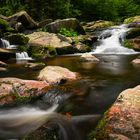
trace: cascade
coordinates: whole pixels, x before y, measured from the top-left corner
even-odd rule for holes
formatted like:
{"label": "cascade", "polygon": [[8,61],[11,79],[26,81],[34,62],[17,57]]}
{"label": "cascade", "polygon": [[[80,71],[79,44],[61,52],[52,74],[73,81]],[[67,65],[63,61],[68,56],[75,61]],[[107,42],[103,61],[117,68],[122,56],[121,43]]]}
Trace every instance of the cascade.
{"label": "cascade", "polygon": [[126,33],[129,30],[126,25],[121,25],[119,26],[112,27],[108,29],[103,31],[99,37],[98,41],[102,42],[101,43],[101,45],[95,47],[97,48],[95,49],[90,53],[97,54],[134,54],[138,52],[136,52],[132,49],[130,49],[123,47],[122,42],[124,41]]}
{"label": "cascade", "polygon": [[[32,58],[28,56],[27,52],[16,52],[16,60],[32,60]],[[6,39],[1,39],[1,47],[7,49],[12,49],[10,50],[15,49],[17,48],[17,45],[10,45],[9,41],[5,40]]]}

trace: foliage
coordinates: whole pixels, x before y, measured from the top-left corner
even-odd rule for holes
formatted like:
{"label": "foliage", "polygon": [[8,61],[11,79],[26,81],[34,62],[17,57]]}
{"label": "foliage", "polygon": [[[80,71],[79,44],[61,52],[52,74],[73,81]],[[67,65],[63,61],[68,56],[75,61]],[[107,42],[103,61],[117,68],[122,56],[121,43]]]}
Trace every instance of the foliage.
{"label": "foliage", "polygon": [[20,10],[26,10],[31,16],[37,20],[41,20],[45,18],[49,18],[56,19],[61,18],[59,19],[71,17],[76,17],[83,20],[100,20],[98,19],[106,20],[121,21],[126,18],[131,16],[138,15],[140,14],[140,4],[139,0],[75,0],[27,0],[1,0],[0,3],[0,13],[4,15],[8,16]]}
{"label": "foliage", "polygon": [[129,40],[126,40],[123,42],[123,46],[127,48],[133,48],[132,45]]}
{"label": "foliage", "polygon": [[59,32],[61,34],[67,37],[73,37],[78,36],[78,33],[71,28],[67,29],[68,28],[61,28]]}

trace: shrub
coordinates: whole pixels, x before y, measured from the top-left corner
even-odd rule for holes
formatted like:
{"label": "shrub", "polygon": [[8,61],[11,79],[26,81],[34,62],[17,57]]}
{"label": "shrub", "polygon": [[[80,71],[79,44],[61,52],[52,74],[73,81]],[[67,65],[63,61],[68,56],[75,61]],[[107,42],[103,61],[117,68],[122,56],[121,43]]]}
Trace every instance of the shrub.
{"label": "shrub", "polygon": [[78,33],[71,28],[67,29],[68,28],[61,28],[59,32],[61,34],[67,37],[73,37],[78,36]]}

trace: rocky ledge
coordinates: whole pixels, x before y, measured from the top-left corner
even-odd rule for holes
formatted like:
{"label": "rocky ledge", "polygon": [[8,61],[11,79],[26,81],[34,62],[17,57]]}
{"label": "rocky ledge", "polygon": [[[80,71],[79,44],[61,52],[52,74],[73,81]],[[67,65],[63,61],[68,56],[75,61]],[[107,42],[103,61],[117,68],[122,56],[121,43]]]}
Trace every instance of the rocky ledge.
{"label": "rocky ledge", "polygon": [[101,140],[139,140],[140,138],[140,85],[136,87],[131,89],[128,89],[122,92],[119,96],[116,101],[110,109],[105,113],[104,117],[99,123],[95,131],[91,133],[90,137],[92,140],[96,138],[96,139]]}

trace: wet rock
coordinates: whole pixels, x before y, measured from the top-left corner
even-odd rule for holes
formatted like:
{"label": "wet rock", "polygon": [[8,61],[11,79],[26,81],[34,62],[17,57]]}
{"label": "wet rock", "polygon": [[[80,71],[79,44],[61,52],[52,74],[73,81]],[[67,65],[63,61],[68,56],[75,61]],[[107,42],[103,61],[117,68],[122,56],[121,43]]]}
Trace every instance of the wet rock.
{"label": "wet rock", "polygon": [[66,68],[65,68],[58,66],[48,66],[46,67],[40,71],[38,78],[40,80],[44,80],[49,83],[52,84],[58,84],[63,83],[69,80],[76,80],[78,77],[76,73],[71,71]]}
{"label": "wet rock", "polygon": [[46,19],[40,22],[39,23],[39,27],[43,27],[44,29],[45,25],[46,25],[54,21],[51,19]]}
{"label": "wet rock", "polygon": [[45,64],[43,63],[28,63],[24,66],[27,68],[29,68],[33,70],[39,70],[45,67]]}
{"label": "wet rock", "polygon": [[11,58],[15,58],[15,53],[13,51],[1,48],[0,49],[0,60],[7,60]]}
{"label": "wet rock", "polygon": [[96,129],[92,134],[94,138],[98,139],[102,139],[102,140],[106,139],[110,140],[119,139],[123,139],[130,140],[128,139],[135,140],[139,140],[140,136],[140,85],[134,88],[125,90],[121,93],[120,94],[116,101],[112,106],[106,113],[104,117],[99,123]]}
{"label": "wet rock", "polygon": [[1,67],[0,68],[0,72],[6,72],[7,70],[7,68]]}
{"label": "wet rock", "polygon": [[0,61],[0,67],[7,67],[8,65],[4,62]]}
{"label": "wet rock", "polygon": [[139,65],[140,67],[140,58],[137,58],[135,59],[131,62],[135,65]]}
{"label": "wet rock", "polygon": [[13,15],[8,17],[7,20],[11,25],[11,26],[16,27],[14,26],[18,23],[17,22],[23,23],[21,24],[23,25],[25,29],[34,29],[38,27],[38,23],[33,20],[28,14],[26,11],[21,11]]}
{"label": "wet rock", "polygon": [[124,46],[129,47],[127,48],[131,48],[137,51],[140,51],[140,36],[137,37],[132,39],[127,40],[124,42]]}
{"label": "wet rock", "polygon": [[8,77],[10,78],[0,78],[0,105],[12,104],[16,104],[18,102],[20,104],[24,103],[22,102],[27,102],[31,100],[31,99],[46,93],[48,91],[49,85],[47,82],[43,81],[28,80],[24,80],[16,78],[12,78]]}
{"label": "wet rock", "polygon": [[75,18],[69,18],[67,19],[57,20],[49,24],[47,24],[45,28],[47,28],[48,31],[54,33],[58,33],[62,27],[63,28],[70,29],[70,28],[74,30],[75,31],[76,31],[80,34],[85,34],[85,32],[83,28],[80,24],[78,20]]}
{"label": "wet rock", "polygon": [[91,54],[86,53],[82,55],[81,55],[80,59],[83,61],[90,61],[98,63],[100,60]]}

